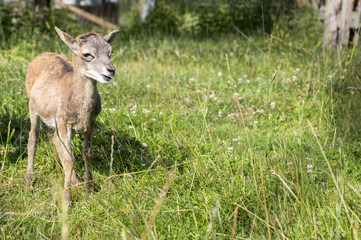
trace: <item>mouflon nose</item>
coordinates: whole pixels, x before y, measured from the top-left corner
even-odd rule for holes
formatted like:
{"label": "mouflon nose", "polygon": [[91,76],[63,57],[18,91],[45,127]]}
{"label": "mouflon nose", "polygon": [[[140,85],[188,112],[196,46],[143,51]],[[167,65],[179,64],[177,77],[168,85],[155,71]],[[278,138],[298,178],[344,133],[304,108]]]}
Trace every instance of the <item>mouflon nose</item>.
{"label": "mouflon nose", "polygon": [[113,78],[115,75],[115,68],[109,68],[107,69],[108,71],[111,75]]}

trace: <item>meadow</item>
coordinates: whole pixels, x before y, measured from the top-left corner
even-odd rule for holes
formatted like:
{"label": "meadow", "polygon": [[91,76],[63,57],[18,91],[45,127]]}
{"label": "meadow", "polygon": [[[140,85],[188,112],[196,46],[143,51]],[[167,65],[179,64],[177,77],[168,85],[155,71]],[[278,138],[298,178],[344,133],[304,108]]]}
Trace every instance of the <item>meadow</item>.
{"label": "meadow", "polygon": [[[64,174],[54,146],[50,141],[51,131],[42,123],[35,164],[35,185],[27,188],[25,181],[27,159],[26,146],[30,126],[25,85],[26,68],[34,57],[43,51],[54,51],[71,57],[70,52],[58,37],[45,37],[40,41],[32,39],[24,40],[0,52],[0,236],[4,239],[256,239],[357,239],[360,228],[361,200],[360,91],[360,52],[357,48],[329,51],[322,50],[322,44],[303,45],[304,39],[295,40],[259,34],[245,38],[240,35],[201,39],[161,37],[118,39],[114,42],[112,60],[117,70],[113,83],[106,85],[97,84],[102,100],[103,109],[96,122],[96,131],[93,138],[93,171],[97,192],[88,194],[84,188],[72,188],[73,204],[68,210],[61,198]],[[79,177],[84,179],[84,164],[81,158],[82,134],[74,134],[72,145],[76,160],[75,167]],[[74,29],[78,34],[89,29]]]}

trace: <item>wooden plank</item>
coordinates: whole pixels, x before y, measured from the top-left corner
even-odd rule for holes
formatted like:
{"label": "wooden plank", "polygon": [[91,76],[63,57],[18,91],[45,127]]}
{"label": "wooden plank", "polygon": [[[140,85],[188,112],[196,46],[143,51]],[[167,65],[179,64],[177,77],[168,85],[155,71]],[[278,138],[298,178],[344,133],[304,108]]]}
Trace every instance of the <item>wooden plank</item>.
{"label": "wooden plank", "polygon": [[74,6],[65,4],[60,0],[54,0],[54,3],[60,6],[69,10],[77,15],[94,23],[103,27],[110,29],[118,29],[118,26],[114,24],[99,17],[89,13],[81,9]]}

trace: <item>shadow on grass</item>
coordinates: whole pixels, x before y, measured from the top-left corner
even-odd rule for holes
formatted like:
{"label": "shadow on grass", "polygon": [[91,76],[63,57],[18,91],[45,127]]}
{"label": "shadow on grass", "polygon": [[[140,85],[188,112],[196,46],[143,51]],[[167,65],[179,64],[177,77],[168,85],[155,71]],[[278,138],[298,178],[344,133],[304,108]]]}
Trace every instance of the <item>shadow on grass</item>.
{"label": "shadow on grass", "polygon": [[[336,82],[333,88],[333,101],[335,109],[334,115],[336,126],[340,131],[340,133],[344,135],[353,139],[360,139],[361,131],[361,73],[359,70],[359,66],[361,66],[361,59],[356,55],[360,55],[356,53],[349,68],[346,74],[344,69],[340,77],[340,80]],[[348,66],[343,66],[347,70]]]}
{"label": "shadow on grass", "polygon": [[[163,153],[159,150],[155,150],[153,147],[141,142],[132,136],[129,135],[125,130],[112,128],[112,130],[102,130],[99,132],[95,132],[93,136],[93,167],[102,174],[106,175],[110,175],[111,168],[113,174],[118,174],[142,171],[159,166],[164,167],[174,166],[175,162],[179,163],[184,161],[187,158],[188,154],[181,146],[170,145],[169,143],[163,143],[162,149]],[[106,129],[106,127],[97,123],[96,129]]]}
{"label": "shadow on grass", "polygon": [[25,157],[27,144],[28,134],[30,127],[30,123],[25,113],[20,115],[13,110],[8,108],[9,107],[5,107],[0,110],[0,146],[1,144],[0,153],[0,167],[3,166],[5,167],[10,164],[14,164]]}
{"label": "shadow on grass", "polygon": [[[129,172],[133,172],[148,169],[156,157],[150,153],[147,147],[142,145],[142,143],[122,130],[109,131],[105,130],[97,133],[95,131],[93,138],[93,167],[103,174],[108,175],[112,173],[115,174],[119,174]],[[102,126],[95,129],[104,129]]]}
{"label": "shadow on grass", "polygon": [[329,110],[333,119],[331,121],[336,129],[336,136],[340,143],[340,152],[342,148],[343,159],[347,159],[347,161],[342,160],[346,172],[352,172],[353,177],[361,180],[361,166],[358,161],[361,157],[361,73],[359,70],[359,66],[361,66],[361,60],[359,56],[360,55],[359,51],[356,51],[350,66],[344,66],[340,75],[334,86],[330,89],[333,92],[329,92],[329,96],[332,97],[332,106]]}
{"label": "shadow on grass", "polygon": [[[155,158],[149,152],[140,142],[123,132],[106,132],[93,133],[93,161],[94,169],[98,170],[101,174],[109,174],[110,168],[111,156],[114,159],[112,169],[114,174],[118,174],[127,171],[139,171],[148,168]],[[0,142],[1,146],[0,153],[0,169],[3,164],[5,169],[20,160],[27,160],[27,144],[30,128],[30,121],[27,115],[19,115],[9,108],[5,108],[0,111]],[[83,134],[80,133],[78,137],[73,135],[72,140],[72,148],[75,154],[76,167],[80,176],[84,169],[84,164],[82,158],[81,152],[83,145]],[[54,151],[56,151],[50,139],[54,131],[41,122],[39,132],[39,141],[49,142],[48,147],[52,147]],[[39,149],[35,157],[35,162],[39,155]],[[112,145],[112,135],[114,138],[114,144]],[[113,146],[113,157],[112,154],[112,148]]]}
{"label": "shadow on grass", "polygon": [[[143,144],[135,138],[122,129],[115,129],[97,121],[93,138],[93,159],[92,163],[94,171],[106,176],[141,171],[159,166],[164,167],[173,166],[175,162],[180,163],[187,159],[188,154],[182,146],[171,145],[163,142],[164,154],[156,151],[150,146]],[[20,114],[8,108],[5,108],[0,111],[0,142],[1,146],[0,153],[0,169],[3,164],[5,168],[15,164],[19,161],[23,161],[24,171],[26,171],[27,153],[27,144],[30,128],[30,121],[26,113]],[[82,158],[82,149],[84,140],[83,133],[73,134],[72,141],[72,148],[75,158],[75,170],[80,180],[84,179],[85,173],[84,162]],[[35,158],[35,169],[36,163],[40,156],[39,148],[52,148],[55,157],[57,154],[55,148],[50,139],[53,133],[52,129],[48,128],[45,124],[41,123],[39,133],[38,149]],[[47,143],[47,145],[43,147],[40,141]]]}

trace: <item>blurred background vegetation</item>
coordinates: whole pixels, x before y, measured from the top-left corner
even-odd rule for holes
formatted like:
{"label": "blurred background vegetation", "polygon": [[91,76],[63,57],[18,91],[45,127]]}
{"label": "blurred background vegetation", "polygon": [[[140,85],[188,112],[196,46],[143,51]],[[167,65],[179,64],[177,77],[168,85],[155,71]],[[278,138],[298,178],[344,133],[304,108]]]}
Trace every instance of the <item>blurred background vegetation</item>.
{"label": "blurred background vegetation", "polygon": [[[210,0],[195,1],[183,0],[157,0],[154,7],[142,22],[141,16],[142,12],[140,5],[142,1],[126,0],[118,0],[117,2],[95,1],[78,6],[83,9],[115,23],[121,30],[123,38],[134,38],[146,36],[163,35],[175,37],[184,37],[196,39],[203,38],[216,38],[228,35],[259,33],[265,36],[270,34],[284,38],[292,35],[296,39],[307,34],[306,41],[313,40],[319,40],[322,33],[322,25],[318,20],[311,5],[301,4],[299,0],[220,0],[216,1]],[[52,37],[54,33],[53,28],[56,24],[70,33],[79,29],[79,25],[94,29],[94,25],[62,8],[55,4],[50,4],[48,0],[36,1],[0,1],[0,47],[6,48],[9,44],[13,44],[19,41],[35,38]]]}

